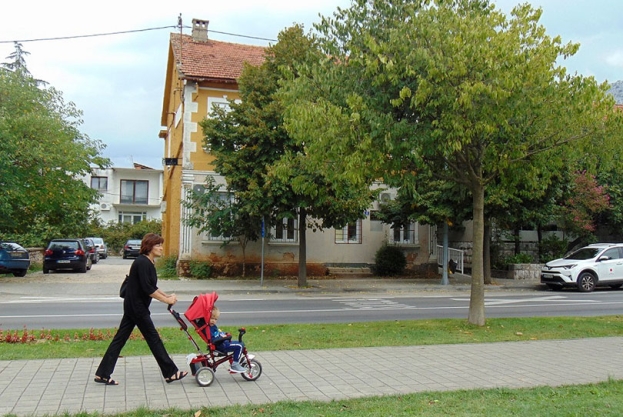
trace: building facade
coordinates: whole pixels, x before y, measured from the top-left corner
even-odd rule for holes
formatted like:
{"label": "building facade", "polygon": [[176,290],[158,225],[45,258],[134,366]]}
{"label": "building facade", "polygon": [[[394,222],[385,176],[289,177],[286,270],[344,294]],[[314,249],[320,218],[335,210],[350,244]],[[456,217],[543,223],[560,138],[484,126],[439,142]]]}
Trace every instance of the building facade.
{"label": "building facade", "polygon": [[[208,22],[194,19],[192,35],[171,33],[161,120],[162,129],[159,136],[164,140],[163,209],[163,236],[165,240],[165,255],[177,255],[180,260],[208,260],[215,264],[229,265],[232,269],[225,273],[236,274],[235,265],[242,261],[242,248],[233,242],[223,247],[223,238],[199,232],[185,224],[184,219],[187,214],[183,203],[189,191],[204,184],[207,176],[212,176],[218,184],[225,185],[225,180],[214,171],[213,163],[214,157],[203,147],[203,135],[199,123],[210,114],[214,106],[229,106],[229,100],[240,99],[237,81],[242,72],[244,64],[262,65],[266,48],[211,40],[208,36]],[[375,210],[379,208],[376,202],[366,213],[365,218],[338,230],[330,229],[314,232],[307,228],[307,263],[310,274],[322,273],[329,267],[365,266],[374,263],[374,256],[384,242],[401,245],[411,266],[428,263],[433,238],[428,227],[415,224],[397,231],[376,219]],[[251,269],[258,267],[263,253],[265,263],[273,273],[281,275],[296,274],[298,267],[299,226],[296,219],[287,219],[267,232],[263,242],[250,242],[246,248],[244,258]],[[391,190],[381,194],[381,199],[390,199],[394,196]]]}
{"label": "building facade", "polygon": [[161,207],[163,184],[163,171],[154,169],[135,163],[133,168],[124,168],[116,167],[104,169],[94,168],[91,173],[83,178],[84,182],[94,189],[98,190],[100,194],[99,202],[91,207],[104,224],[111,222],[137,223],[143,220],[161,220]]}

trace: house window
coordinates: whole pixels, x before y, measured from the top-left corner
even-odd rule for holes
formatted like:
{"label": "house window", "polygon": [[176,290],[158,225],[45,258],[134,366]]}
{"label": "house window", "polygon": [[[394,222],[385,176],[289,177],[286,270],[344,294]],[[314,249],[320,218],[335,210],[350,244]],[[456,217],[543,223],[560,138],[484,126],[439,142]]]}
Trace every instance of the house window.
{"label": "house window", "polygon": [[143,220],[146,220],[147,216],[147,212],[119,212],[118,219],[119,219],[119,223],[124,223],[135,224]]}
{"label": "house window", "polygon": [[223,98],[209,97],[207,103],[208,115],[207,113],[208,118],[214,117],[214,109],[215,107],[224,109],[227,113],[230,109],[230,105],[226,98]]}
{"label": "house window", "polygon": [[390,239],[390,243],[399,244],[416,244],[418,238],[416,233],[417,229],[416,227],[416,223],[411,223],[405,226],[397,228],[391,228]]}
{"label": "house window", "polygon": [[148,186],[149,182],[142,180],[121,180],[121,188],[120,203],[125,204],[148,204]]}
{"label": "house window", "polygon": [[[214,198],[218,200],[216,203],[217,206],[222,208],[222,209],[226,208],[232,204],[234,199],[233,194],[224,192],[218,192]],[[231,241],[233,238],[233,236],[215,235],[208,231],[205,235],[208,241],[219,241],[217,242]]]}
{"label": "house window", "polygon": [[279,220],[275,226],[271,230],[271,242],[296,243],[298,240],[298,223],[296,219],[288,218],[284,218]]}
{"label": "house window", "polygon": [[91,177],[91,188],[97,190],[101,192],[107,191],[107,177]]}
{"label": "house window", "polygon": [[341,229],[336,229],[335,238],[335,243],[340,244],[362,244],[362,223],[360,219],[355,222],[350,223],[346,226]]}

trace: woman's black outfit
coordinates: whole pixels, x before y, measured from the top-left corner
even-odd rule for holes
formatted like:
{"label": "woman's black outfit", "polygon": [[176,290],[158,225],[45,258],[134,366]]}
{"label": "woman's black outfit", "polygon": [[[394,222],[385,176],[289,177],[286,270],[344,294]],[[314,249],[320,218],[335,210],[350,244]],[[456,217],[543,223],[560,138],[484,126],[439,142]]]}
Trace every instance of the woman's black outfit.
{"label": "woman's black outfit", "polygon": [[145,255],[139,255],[130,268],[129,278],[124,301],[124,313],[117,332],[107,350],[97,370],[95,375],[107,381],[113,372],[119,355],[136,325],[140,330],[159,366],[164,377],[169,378],[178,372],[178,368],[168,354],[150,316],[149,307],[152,299],[151,294],[158,290],[157,283],[157,273],[153,262]]}

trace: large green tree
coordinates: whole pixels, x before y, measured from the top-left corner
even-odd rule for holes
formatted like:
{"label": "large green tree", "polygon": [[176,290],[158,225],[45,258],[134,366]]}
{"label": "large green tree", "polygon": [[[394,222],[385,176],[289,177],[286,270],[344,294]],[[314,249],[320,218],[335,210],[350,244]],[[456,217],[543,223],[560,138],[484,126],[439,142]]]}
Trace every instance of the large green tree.
{"label": "large green tree", "polygon": [[52,87],[43,88],[42,83],[32,77],[25,67],[21,49],[14,66],[6,65],[0,68],[0,189],[0,234],[5,238],[20,239],[25,244],[44,244],[49,237],[79,235],[85,231],[89,218],[89,204],[96,201],[97,194],[78,177],[90,171],[92,165],[103,167],[109,162],[100,155],[103,145],[80,132],[81,113],[73,103],[64,101],[61,93]]}
{"label": "large green tree", "polygon": [[328,180],[326,171],[318,168],[318,164],[310,159],[306,145],[293,140],[283,126],[284,108],[278,93],[280,84],[286,75],[296,78],[298,65],[310,65],[323,58],[313,39],[305,35],[301,26],[296,25],[281,32],[275,45],[267,48],[265,63],[258,67],[246,65],[238,82],[240,91],[240,102],[230,101],[230,109],[214,109],[213,117],[204,120],[201,125],[204,131],[206,148],[215,158],[215,170],[226,178],[228,190],[235,194],[237,215],[252,218],[266,218],[266,229],[286,218],[298,218],[299,254],[299,267],[298,286],[307,286],[306,257],[306,228],[340,227],[363,216],[364,211],[370,204],[373,193],[365,185],[354,186],[345,179]]}
{"label": "large green tree", "polygon": [[[593,78],[569,74],[557,61],[576,53],[578,44],[563,44],[559,37],[550,37],[539,23],[541,12],[527,5],[517,6],[508,17],[487,0],[442,0],[432,1],[355,0],[349,9],[339,9],[332,18],[324,18],[317,29],[328,60],[288,86],[289,108],[286,124],[291,135],[307,144],[311,156],[332,163],[332,174],[366,181],[371,171],[392,185],[411,173],[415,182],[420,168],[467,188],[472,195],[473,240],[472,281],[468,322],[478,325],[485,325],[483,261],[485,191],[495,182],[506,185],[505,192],[512,194],[518,178],[533,192],[547,189],[549,167],[562,166],[565,155],[557,149],[565,144],[587,139],[601,130],[607,109],[612,109],[613,101],[606,94],[606,85],[599,86]],[[340,135],[331,135],[339,128]]]}

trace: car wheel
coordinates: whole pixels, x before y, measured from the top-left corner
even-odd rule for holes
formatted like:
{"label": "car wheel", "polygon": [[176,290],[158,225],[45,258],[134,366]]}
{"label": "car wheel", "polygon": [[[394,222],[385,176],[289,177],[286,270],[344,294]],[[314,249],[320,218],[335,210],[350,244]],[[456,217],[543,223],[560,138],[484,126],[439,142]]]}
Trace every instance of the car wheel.
{"label": "car wheel", "polygon": [[580,292],[590,292],[594,290],[597,282],[596,277],[592,273],[586,272],[582,272],[578,278],[577,285]]}
{"label": "car wheel", "polygon": [[91,269],[87,267],[87,262],[83,263],[85,264],[78,270],[82,273],[86,273],[88,269]]}
{"label": "car wheel", "polygon": [[95,256],[94,256],[92,260],[92,264],[95,264],[99,262],[99,256],[97,255]]}
{"label": "car wheel", "polygon": [[13,275],[16,277],[22,277],[26,276],[27,272],[27,270],[21,270],[13,272]]}
{"label": "car wheel", "polygon": [[45,268],[43,268],[43,274],[49,274],[49,269]]}

